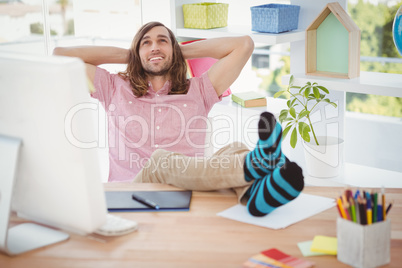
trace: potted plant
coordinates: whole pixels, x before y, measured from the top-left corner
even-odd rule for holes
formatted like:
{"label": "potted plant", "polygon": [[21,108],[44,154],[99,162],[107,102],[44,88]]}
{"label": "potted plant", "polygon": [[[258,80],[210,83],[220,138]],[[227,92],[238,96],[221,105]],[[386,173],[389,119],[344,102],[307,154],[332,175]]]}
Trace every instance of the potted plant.
{"label": "potted plant", "polygon": [[287,89],[278,92],[274,95],[274,99],[286,93],[290,95],[286,109],[281,110],[279,117],[279,121],[284,125],[283,136],[283,140],[290,132],[290,146],[295,149],[299,136],[303,139],[308,146],[304,145],[307,169],[310,175],[317,177],[332,177],[339,175],[339,161],[342,156],[341,149],[338,144],[344,141],[334,137],[317,136],[311,120],[311,116],[318,108],[318,104],[324,102],[337,108],[337,104],[331,101],[328,97],[329,91],[326,87],[319,85],[315,82],[307,82],[303,87],[293,85],[293,75],[291,75]]}

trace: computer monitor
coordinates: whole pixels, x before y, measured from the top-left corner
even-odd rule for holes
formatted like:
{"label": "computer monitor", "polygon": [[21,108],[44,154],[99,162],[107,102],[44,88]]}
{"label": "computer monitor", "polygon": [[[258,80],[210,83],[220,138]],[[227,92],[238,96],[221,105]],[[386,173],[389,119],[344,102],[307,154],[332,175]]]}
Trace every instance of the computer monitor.
{"label": "computer monitor", "polygon": [[[91,233],[105,223],[107,212],[104,192],[100,172],[94,114],[94,103],[90,101],[84,63],[76,58],[16,54],[0,52],[0,134],[3,138],[1,142],[5,145],[15,138],[22,141],[16,166],[14,189],[12,196],[11,207],[21,217],[49,226],[81,234]],[[6,188],[11,186],[3,180],[0,184],[0,212],[7,213],[4,200],[11,195]],[[12,159],[13,152],[0,149],[0,159]],[[0,226],[8,225],[2,216]],[[7,165],[11,174],[13,170],[12,163]],[[5,234],[0,234],[0,247]]]}

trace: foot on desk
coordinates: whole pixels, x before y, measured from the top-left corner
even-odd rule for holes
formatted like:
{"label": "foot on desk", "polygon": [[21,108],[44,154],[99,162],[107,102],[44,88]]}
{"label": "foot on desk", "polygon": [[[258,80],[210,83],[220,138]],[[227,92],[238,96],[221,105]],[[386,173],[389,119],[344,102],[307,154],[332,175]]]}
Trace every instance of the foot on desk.
{"label": "foot on desk", "polygon": [[276,168],[272,173],[267,175],[262,179],[256,180],[250,188],[248,193],[250,197],[248,201],[247,206],[249,213],[254,216],[263,216],[271,212],[275,209],[289,202],[297,197],[304,187],[304,179],[301,168],[295,163],[288,160],[281,168]]}

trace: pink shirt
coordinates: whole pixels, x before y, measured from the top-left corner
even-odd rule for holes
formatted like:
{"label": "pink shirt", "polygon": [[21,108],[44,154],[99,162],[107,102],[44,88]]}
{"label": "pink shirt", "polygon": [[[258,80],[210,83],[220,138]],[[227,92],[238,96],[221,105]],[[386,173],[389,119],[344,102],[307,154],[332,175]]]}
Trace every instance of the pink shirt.
{"label": "pink shirt", "polygon": [[169,81],[156,93],[150,83],[147,95],[139,98],[134,96],[130,83],[116,74],[111,74],[102,68],[97,68],[94,83],[96,91],[92,96],[100,101],[106,110],[108,118],[109,167],[109,181],[131,181],[146,163],[154,150],[161,149],[177,152],[190,156],[202,156],[205,149],[205,139],[207,123],[207,116],[212,106],[220,100],[206,72],[200,77],[191,78],[188,94],[174,95],[168,95],[170,85]]}

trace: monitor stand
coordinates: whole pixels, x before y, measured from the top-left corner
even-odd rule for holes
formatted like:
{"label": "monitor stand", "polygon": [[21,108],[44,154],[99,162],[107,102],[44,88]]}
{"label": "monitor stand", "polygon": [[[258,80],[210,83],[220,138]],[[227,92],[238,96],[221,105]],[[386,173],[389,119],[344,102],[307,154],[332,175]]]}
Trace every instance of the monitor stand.
{"label": "monitor stand", "polygon": [[0,251],[7,253],[9,255],[14,255],[18,254],[52,244],[63,241],[69,238],[68,234],[40,225],[32,223],[23,223],[9,228],[9,223],[13,190],[18,161],[19,151],[22,142],[20,139],[6,136],[0,134]]}

